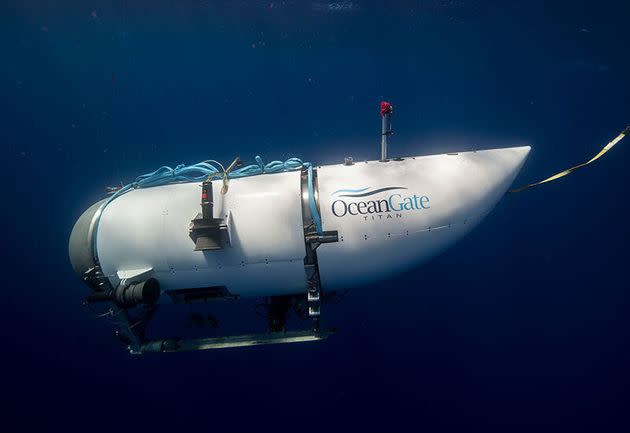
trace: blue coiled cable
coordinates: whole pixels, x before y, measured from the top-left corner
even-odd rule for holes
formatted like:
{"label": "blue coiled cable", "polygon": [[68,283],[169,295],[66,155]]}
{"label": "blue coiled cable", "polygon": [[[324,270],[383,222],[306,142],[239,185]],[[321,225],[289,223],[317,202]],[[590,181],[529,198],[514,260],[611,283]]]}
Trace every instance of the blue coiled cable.
{"label": "blue coiled cable", "polygon": [[[223,172],[209,161],[206,161],[187,166],[182,163],[174,168],[163,166],[153,172],[138,176],[135,181],[123,187],[111,196],[106,203],[106,205],[119,196],[133,189],[152,187],[176,183],[193,182],[201,182],[213,176],[221,176]],[[263,174],[284,172],[297,170],[306,165],[298,158],[291,158],[285,161],[273,161],[265,165],[261,157],[255,156],[256,164],[252,164],[241,168],[230,171],[227,176],[229,178],[239,178]]]}
{"label": "blue coiled cable", "polygon": [[[127,184],[110,196],[100,209],[101,213],[109,203],[118,197],[134,189],[160,186],[177,183],[196,182],[202,182],[214,176],[222,177],[224,172],[223,167],[217,168],[220,164],[215,161],[205,161],[191,165],[180,164],[174,168],[163,166],[152,172],[137,177],[134,182]],[[265,164],[260,156],[255,156],[256,163],[231,171],[227,174],[228,178],[239,178],[257,175],[293,171],[298,170],[304,167],[308,168],[308,179],[309,205],[317,233],[322,234],[321,220],[315,203],[311,163],[304,163],[298,158],[291,158],[285,161],[275,161]],[[93,251],[96,252],[96,243],[98,220],[94,229],[93,244]]]}

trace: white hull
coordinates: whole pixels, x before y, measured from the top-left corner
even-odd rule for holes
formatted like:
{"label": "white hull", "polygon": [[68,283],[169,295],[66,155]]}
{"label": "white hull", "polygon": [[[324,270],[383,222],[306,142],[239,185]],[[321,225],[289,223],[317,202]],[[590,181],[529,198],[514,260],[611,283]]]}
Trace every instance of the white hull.
{"label": "white hull", "polygon": [[[220,196],[220,182],[213,182],[214,215],[227,221],[230,243],[224,249],[215,251],[195,251],[188,229],[190,222],[200,210],[200,183],[189,183],[134,190],[115,199],[104,209],[98,227],[96,250],[103,272],[115,288],[121,278],[144,269],[151,269],[152,276],[158,280],[163,291],[224,285],[235,296],[267,296],[305,292],[304,256],[305,252],[300,175],[299,171],[263,175],[230,180],[228,194]],[[466,234],[494,207],[514,180],[529,152],[529,147],[512,148],[418,157],[386,162],[358,162],[351,166],[337,165],[317,167],[319,207],[324,231],[338,231],[339,242],[321,245],[317,251],[322,287],[327,290],[351,287],[382,279],[430,259]],[[362,190],[358,192],[342,192],[338,190]]]}

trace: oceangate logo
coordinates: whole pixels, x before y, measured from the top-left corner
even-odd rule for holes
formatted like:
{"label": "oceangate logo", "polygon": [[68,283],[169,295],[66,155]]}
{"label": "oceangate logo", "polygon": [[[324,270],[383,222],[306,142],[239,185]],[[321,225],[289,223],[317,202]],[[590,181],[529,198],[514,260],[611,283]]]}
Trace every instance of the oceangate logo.
{"label": "oceangate logo", "polygon": [[[410,194],[406,192],[408,188],[400,186],[390,186],[374,189],[369,187],[354,189],[340,189],[330,194],[334,197],[338,197],[331,205],[333,214],[337,217],[343,217],[347,215],[351,215],[355,216],[360,215],[366,220],[370,219],[397,218],[401,218],[404,212],[430,209],[430,201],[428,195]],[[391,191],[395,191],[382,198],[374,197],[373,199],[361,200],[355,200],[382,194]]]}

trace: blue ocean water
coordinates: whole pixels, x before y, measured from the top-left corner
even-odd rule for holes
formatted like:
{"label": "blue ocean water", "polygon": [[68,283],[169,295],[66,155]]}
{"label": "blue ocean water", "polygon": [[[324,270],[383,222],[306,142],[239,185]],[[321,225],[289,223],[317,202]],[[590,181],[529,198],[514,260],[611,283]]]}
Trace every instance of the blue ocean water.
{"label": "blue ocean water", "polygon": [[[320,164],[337,163],[349,154],[357,160],[378,158],[380,134],[378,103],[384,98],[396,105],[391,155],[409,155],[529,144],[534,147],[517,183],[532,181],[589,158],[630,123],[628,2],[617,1],[313,1],[7,1],[0,6],[1,88],[0,137],[4,182],[1,326],[3,371],[0,408],[3,431],[213,430],[218,431],[354,431],[487,430],[624,431],[629,427],[630,293],[627,281],[628,212],[627,187],[628,142],[622,142],[598,163],[553,184],[505,198],[479,227],[444,255],[399,277],[349,292],[340,304],[325,309],[327,322],[341,331],[327,342],[130,358],[113,334],[111,325],[86,313],[80,306],[87,291],[71,272],[66,245],[75,219],[109,187],[159,167],[214,158],[228,163],[237,155],[251,162],[257,153],[267,161],[295,156]],[[246,324],[260,321],[243,313]]]}

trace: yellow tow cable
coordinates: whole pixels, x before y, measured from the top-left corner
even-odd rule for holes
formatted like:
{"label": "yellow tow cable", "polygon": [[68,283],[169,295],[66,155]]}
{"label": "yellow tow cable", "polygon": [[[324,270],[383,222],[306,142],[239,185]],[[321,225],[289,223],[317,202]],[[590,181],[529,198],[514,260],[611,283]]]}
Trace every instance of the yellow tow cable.
{"label": "yellow tow cable", "polygon": [[604,147],[593,157],[589,160],[585,162],[567,169],[535,183],[527,184],[520,187],[508,190],[508,193],[517,193],[542,184],[547,183],[568,175],[573,172],[594,162],[607,152],[626,136],[630,134],[630,126],[629,126],[621,133]]}

